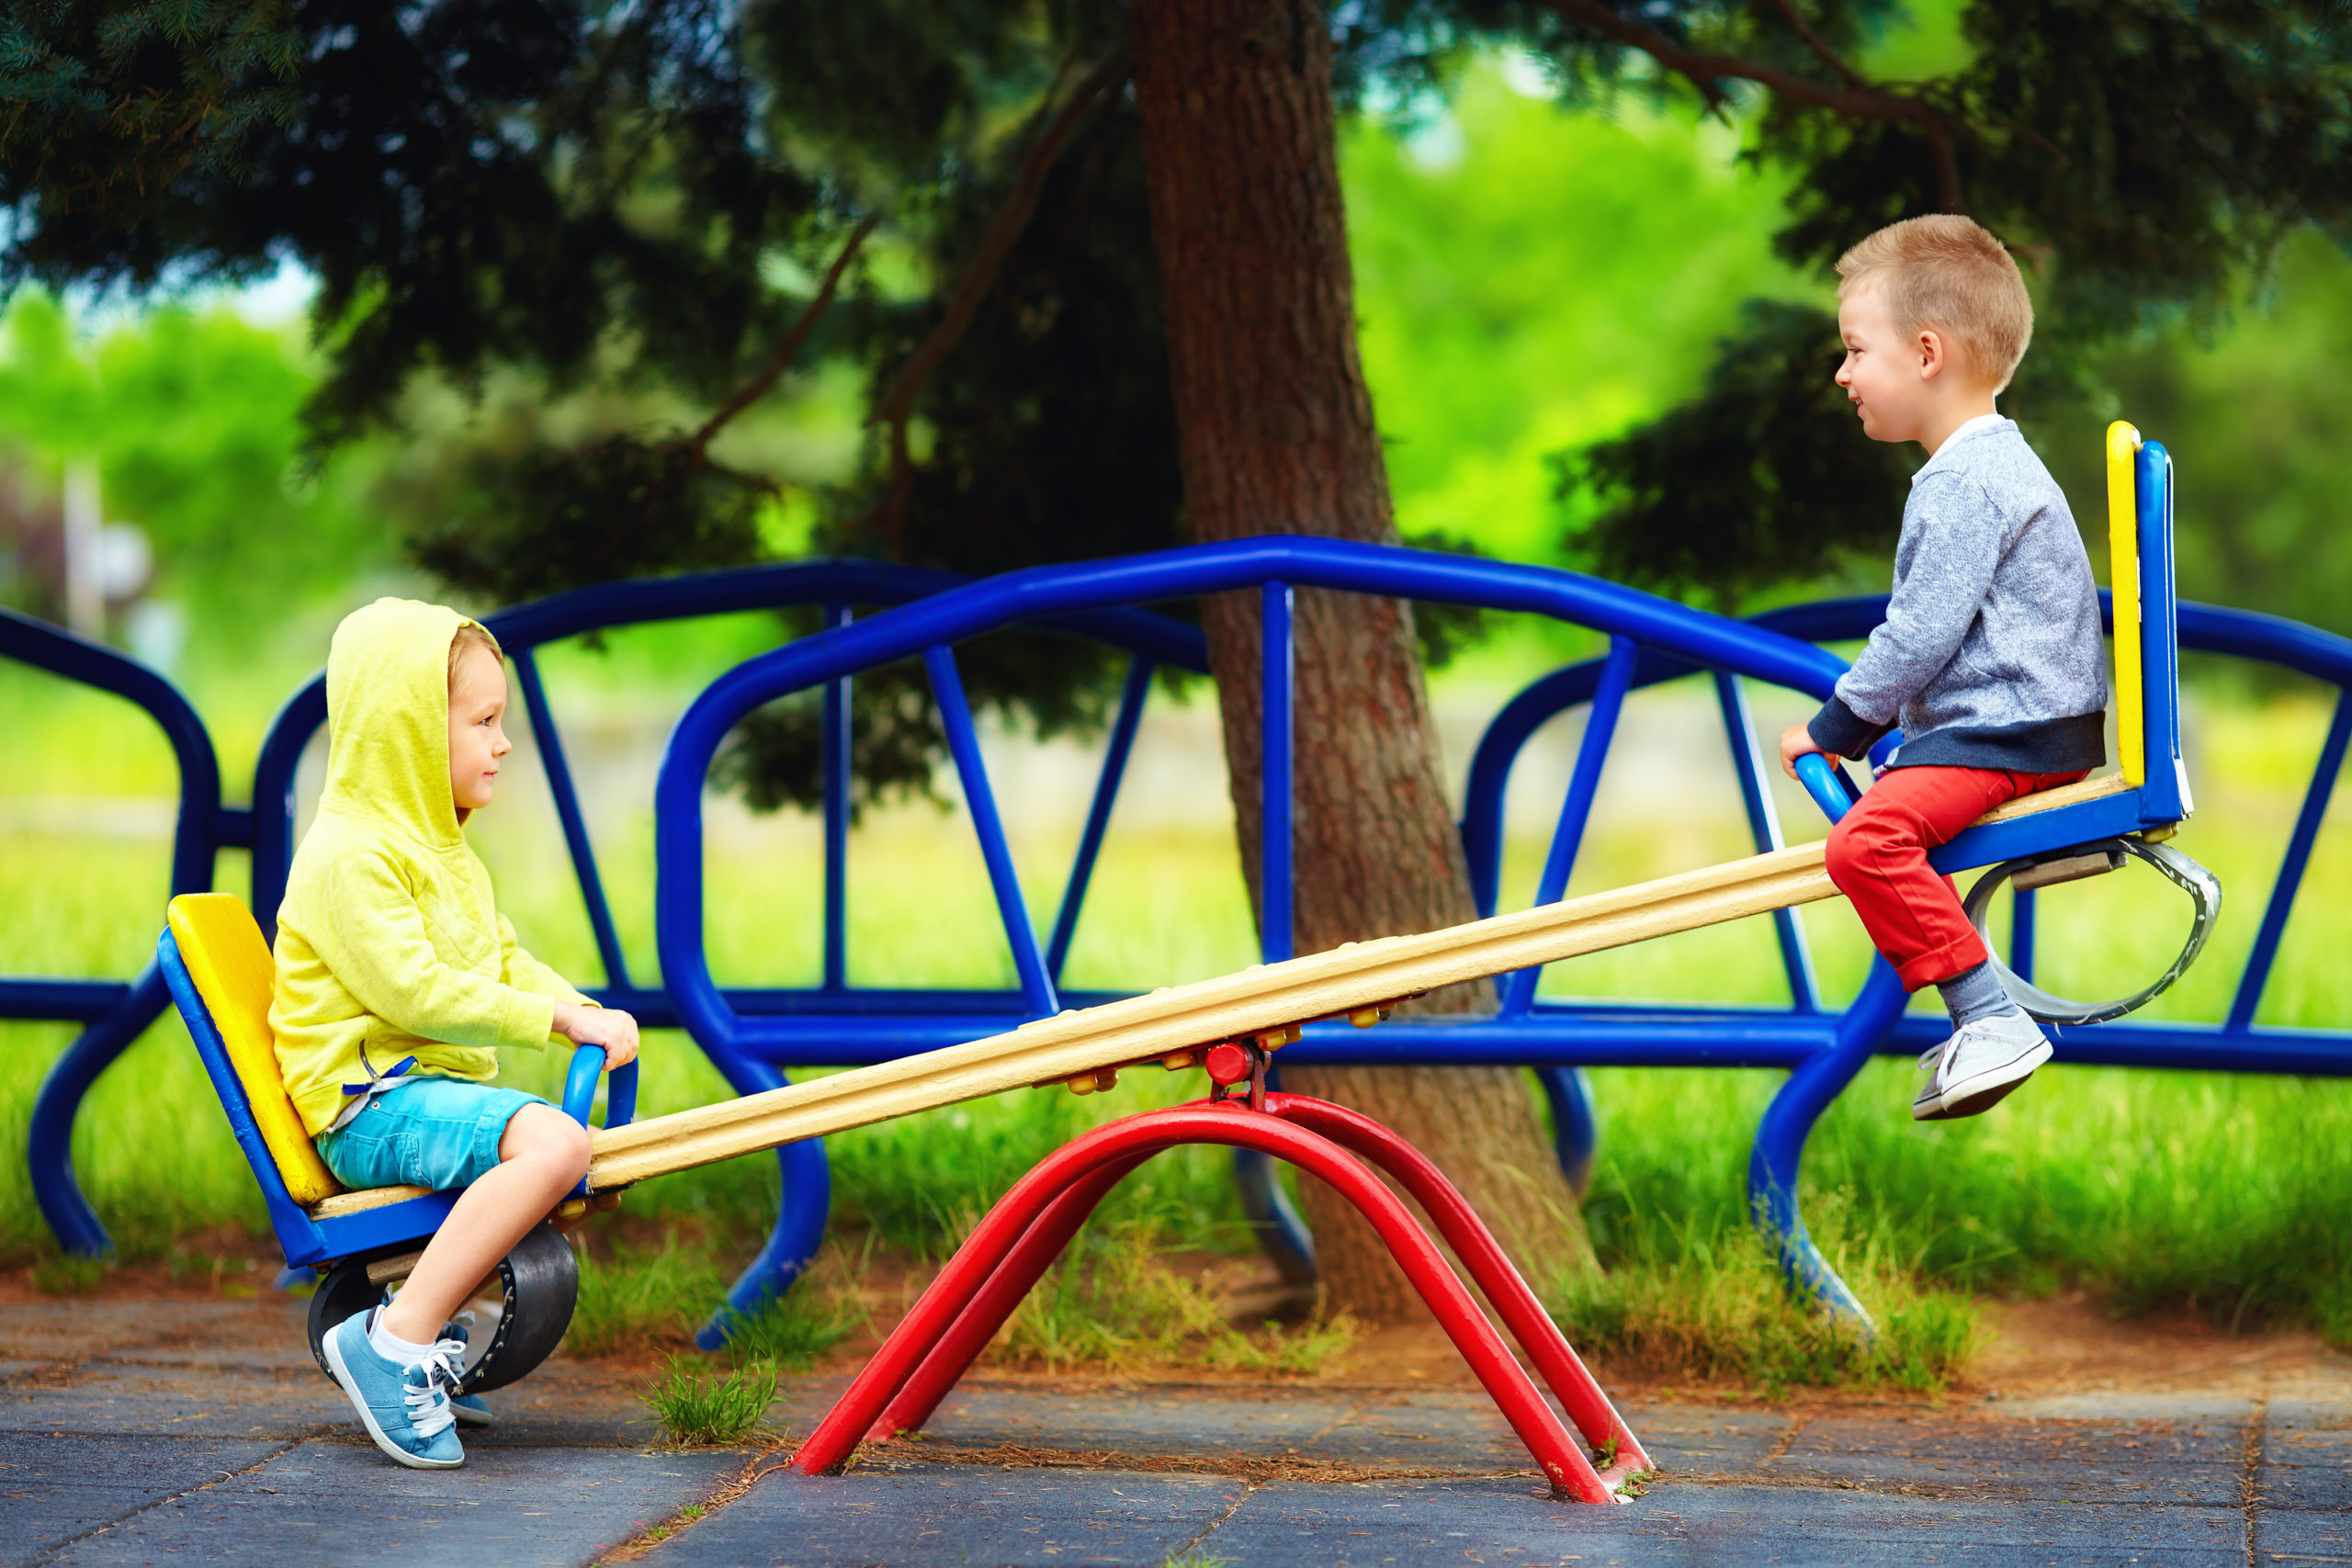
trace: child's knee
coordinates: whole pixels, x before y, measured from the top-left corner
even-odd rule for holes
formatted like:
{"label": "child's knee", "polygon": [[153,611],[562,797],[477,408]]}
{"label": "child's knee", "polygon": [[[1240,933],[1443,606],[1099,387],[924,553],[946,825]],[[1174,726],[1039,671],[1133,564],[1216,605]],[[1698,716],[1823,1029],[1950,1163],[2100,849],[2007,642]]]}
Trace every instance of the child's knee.
{"label": "child's knee", "polygon": [[567,1183],[578,1181],[586,1172],[592,1156],[588,1130],[567,1115],[544,1104],[526,1106],[510,1122],[502,1151],[507,1159],[526,1161],[562,1176]]}
{"label": "child's knee", "polygon": [[1889,852],[1899,853],[1907,840],[1917,843],[1917,838],[1901,813],[1872,809],[1868,795],[1829,829],[1824,862],[1830,878],[1841,890],[1883,869]]}
{"label": "child's knee", "polygon": [[1863,852],[1869,835],[1859,830],[1861,826],[1860,814],[1858,808],[1851,810],[1830,829],[1825,849],[1825,867],[1834,885],[1842,889],[1847,889],[1861,870]]}

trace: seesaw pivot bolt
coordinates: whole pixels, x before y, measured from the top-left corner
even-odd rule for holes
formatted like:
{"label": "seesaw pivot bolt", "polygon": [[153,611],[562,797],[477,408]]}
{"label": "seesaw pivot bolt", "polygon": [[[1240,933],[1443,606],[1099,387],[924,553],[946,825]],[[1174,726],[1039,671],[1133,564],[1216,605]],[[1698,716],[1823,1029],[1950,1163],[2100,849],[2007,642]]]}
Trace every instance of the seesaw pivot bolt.
{"label": "seesaw pivot bolt", "polygon": [[1205,1066],[1209,1077],[1217,1084],[1228,1088],[1250,1080],[1252,1069],[1249,1053],[1241,1044],[1228,1042],[1213,1045],[1206,1054]]}

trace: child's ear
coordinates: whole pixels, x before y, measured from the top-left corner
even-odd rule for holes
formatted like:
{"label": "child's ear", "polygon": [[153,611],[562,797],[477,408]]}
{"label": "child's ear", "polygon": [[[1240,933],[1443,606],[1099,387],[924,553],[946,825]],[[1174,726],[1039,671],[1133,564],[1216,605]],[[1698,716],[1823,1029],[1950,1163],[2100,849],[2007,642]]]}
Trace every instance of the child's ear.
{"label": "child's ear", "polygon": [[1938,332],[1932,329],[1921,329],[1916,340],[1921,379],[1932,380],[1943,371],[1949,361],[1947,346]]}

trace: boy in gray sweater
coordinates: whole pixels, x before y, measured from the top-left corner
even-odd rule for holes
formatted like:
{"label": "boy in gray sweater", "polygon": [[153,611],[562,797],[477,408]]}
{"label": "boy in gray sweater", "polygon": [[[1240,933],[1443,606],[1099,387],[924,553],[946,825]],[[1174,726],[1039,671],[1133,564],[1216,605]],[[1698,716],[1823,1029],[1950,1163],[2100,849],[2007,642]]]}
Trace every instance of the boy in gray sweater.
{"label": "boy in gray sweater", "polygon": [[1902,221],[1870,236],[1839,259],[1839,323],[1847,352],[1838,375],[1871,440],[1920,443],[1928,454],[1905,508],[1887,615],[1819,713],[1781,738],[1784,769],[1809,751],[1860,758],[1899,723],[1904,738],[1873,785],[1829,834],[1827,870],[1908,990],[1936,984],[1954,1022],[1952,1036],[1919,1061],[1929,1076],[1912,1110],[1920,1121],[1975,1115],[2003,1098],[2052,1055],[2040,1029],[2007,996],[1951,884],[1930,869],[1926,855],[1987,811],[2018,796],[2077,781],[2104,761],[2105,663],[2100,614],[2089,562],[2064,495],[2016,427],[1994,409],[2030,342],[2032,309],[2017,266],[1997,240],[1965,217],[1938,215]]}

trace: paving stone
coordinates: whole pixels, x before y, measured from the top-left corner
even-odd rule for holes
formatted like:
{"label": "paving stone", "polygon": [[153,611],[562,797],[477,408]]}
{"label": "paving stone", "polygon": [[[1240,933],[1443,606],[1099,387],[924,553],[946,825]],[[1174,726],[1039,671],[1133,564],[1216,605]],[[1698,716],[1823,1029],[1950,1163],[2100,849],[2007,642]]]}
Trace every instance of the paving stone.
{"label": "paving stone", "polygon": [[421,1472],[401,1468],[368,1444],[311,1439],[244,1474],[165,1503],[78,1542],[52,1561],[63,1568],[112,1568],[180,1562],[228,1562],[266,1568],[281,1563],[407,1568],[432,1562],[492,1562],[507,1568],[580,1563],[627,1541],[740,1472],[746,1456],[727,1450],[675,1453],[537,1449],[476,1456],[456,1471]]}
{"label": "paving stone", "polygon": [[813,1477],[783,1472],[763,1477],[746,1495],[657,1547],[644,1560],[649,1568],[815,1568],[831,1564],[930,1568],[932,1564],[1023,1568],[1081,1564],[1129,1564],[1155,1568],[1230,1512],[1245,1489],[1218,1477],[1046,1470],[960,1469]]}
{"label": "paving stone", "polygon": [[262,1461],[284,1447],[280,1443],[129,1436],[52,1436],[49,1434],[0,1433],[0,1563],[28,1562],[70,1540],[132,1515],[175,1495],[217,1481]]}
{"label": "paving stone", "polygon": [[2249,1561],[2265,1565],[2275,1563],[2352,1563],[2352,1514],[2339,1511],[2312,1511],[2274,1507],[2261,1510],[2256,1517],[2255,1550]]}
{"label": "paving stone", "polygon": [[1445,1483],[1409,1482],[1324,1485],[1276,1483],[1251,1492],[1233,1514],[1200,1544],[1202,1556],[1248,1565],[1282,1563],[1286,1568],[1463,1568],[1464,1564],[1679,1563],[1698,1562],[1680,1517],[1661,1512],[1646,1499],[1622,1506],[1585,1505],[1554,1499],[1540,1482],[1480,1480]]}
{"label": "paving stone", "polygon": [[2258,1499],[2267,1508],[2352,1508],[2352,1427],[2340,1409],[2274,1405],[2265,1432]]}
{"label": "paving stone", "polygon": [[1664,1484],[1630,1505],[1608,1507],[1552,1501],[1524,1483],[1415,1482],[1323,1487],[1280,1483],[1257,1491],[1202,1544],[1203,1554],[1244,1564],[1278,1563],[1304,1568],[1461,1568],[1461,1564],[1709,1564],[1761,1562],[1917,1568],[1928,1562],[2077,1563],[2086,1562],[2237,1567],[2245,1562],[2243,1514],[2232,1509],[1971,1502],[1965,1508],[1930,1499],[1790,1486]]}
{"label": "paving stone", "polygon": [[0,1390],[0,1431],[146,1432],[181,1436],[300,1437],[321,1424],[349,1420],[349,1408],[335,1388],[311,1368],[277,1372],[108,1364],[69,1370]]}
{"label": "paving stone", "polygon": [[2000,1402],[1999,1415],[2005,1419],[2036,1419],[2202,1422],[2240,1427],[2253,1416],[2256,1406],[2251,1399],[2222,1395],[2187,1395],[2160,1392],[2096,1391],[2086,1393]]}
{"label": "paving stone", "polygon": [[1884,1416],[1825,1416],[1807,1422],[1782,1455],[1763,1468],[1770,1473],[1929,1492],[2098,1502],[2156,1502],[2232,1506],[2242,1504],[2245,1433],[2220,1424],[1984,1420],[1929,1411]]}
{"label": "paving stone", "polygon": [[1754,1469],[1782,1442],[1794,1419],[1785,1411],[1733,1409],[1678,1404],[1621,1404],[1620,1412],[1654,1462],[1665,1471],[1682,1475],[1737,1473]]}
{"label": "paving stone", "polygon": [[1032,1448],[1212,1458],[1236,1454],[1262,1459],[1293,1455],[1347,1463],[1414,1469],[1442,1468],[1481,1472],[1531,1467],[1524,1447],[1483,1395],[1439,1392],[1362,1390],[1337,1396],[1296,1389],[1151,1386],[1123,1393],[981,1386],[952,1393],[925,1431],[935,1441],[973,1449],[1012,1443]]}

